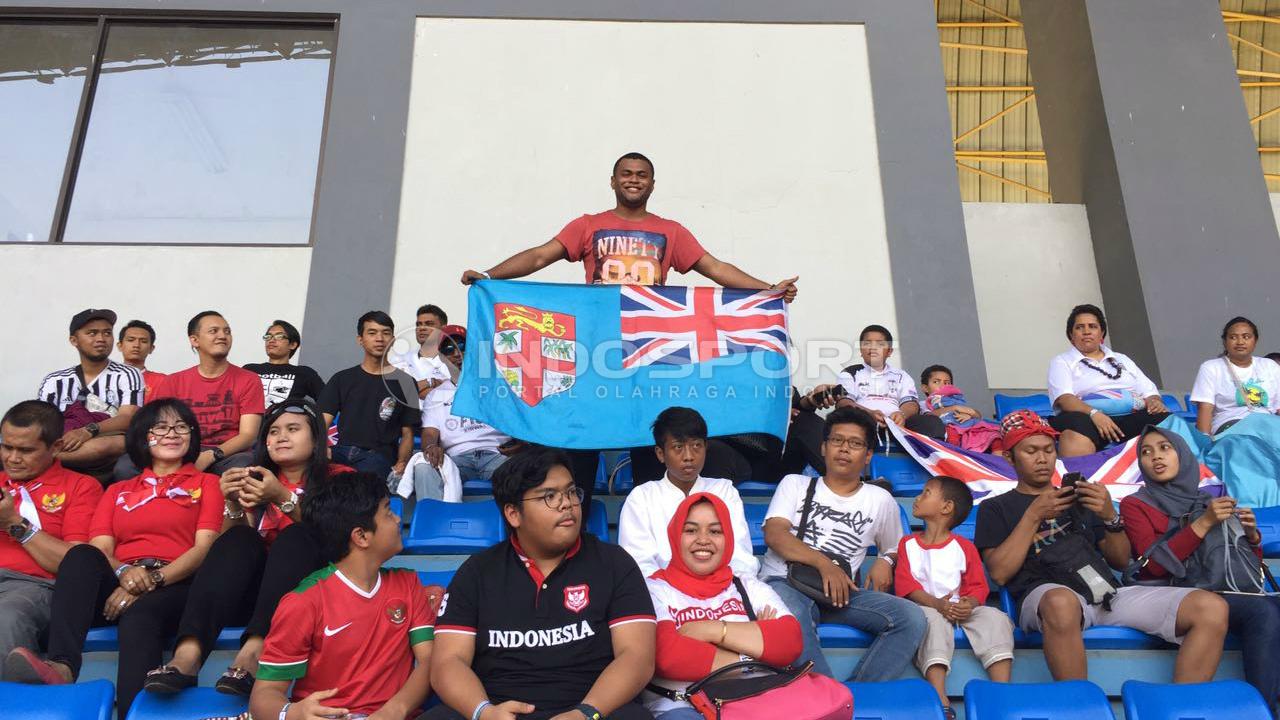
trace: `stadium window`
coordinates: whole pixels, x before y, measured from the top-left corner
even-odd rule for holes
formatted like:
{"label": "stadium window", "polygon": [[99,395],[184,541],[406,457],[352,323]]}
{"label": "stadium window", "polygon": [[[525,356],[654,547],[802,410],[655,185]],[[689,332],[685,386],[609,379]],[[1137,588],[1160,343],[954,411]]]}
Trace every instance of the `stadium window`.
{"label": "stadium window", "polygon": [[69,147],[99,31],[95,21],[59,22],[53,21],[12,22],[0,21],[0,118],[0,242],[46,242],[57,206]]}
{"label": "stadium window", "polygon": [[[29,152],[56,169],[52,203],[45,202],[44,227],[21,234],[0,225],[9,240],[45,240],[99,244],[304,245],[309,243],[332,59],[336,42],[334,23],[309,20],[167,20],[106,15],[90,26],[89,57],[100,46],[100,57],[78,76],[84,90],[72,105],[72,131],[56,138],[47,130]],[[15,120],[32,128],[5,128],[8,139],[30,137],[40,117]],[[0,179],[0,223],[6,223],[4,205],[12,178]],[[0,74],[10,65],[8,45],[0,42]],[[53,68],[65,63],[60,52],[40,67]],[[0,106],[12,107],[5,96],[5,83],[0,83]]]}

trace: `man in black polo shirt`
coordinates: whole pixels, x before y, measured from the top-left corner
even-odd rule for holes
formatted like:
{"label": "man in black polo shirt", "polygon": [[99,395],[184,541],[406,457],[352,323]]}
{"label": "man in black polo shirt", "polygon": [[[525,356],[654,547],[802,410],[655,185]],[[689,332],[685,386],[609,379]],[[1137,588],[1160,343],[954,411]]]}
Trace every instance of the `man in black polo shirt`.
{"label": "man in black polo shirt", "polygon": [[653,675],[656,621],[650,597],[635,561],[622,549],[582,533],[582,491],[574,485],[567,456],[560,451],[534,447],[511,458],[494,473],[493,495],[509,526],[511,538],[469,558],[458,570],[441,604],[431,668],[432,685],[445,703],[428,712],[427,720],[512,720],[517,716],[538,720],[598,720],[604,717],[633,720],[652,717],[635,699]]}

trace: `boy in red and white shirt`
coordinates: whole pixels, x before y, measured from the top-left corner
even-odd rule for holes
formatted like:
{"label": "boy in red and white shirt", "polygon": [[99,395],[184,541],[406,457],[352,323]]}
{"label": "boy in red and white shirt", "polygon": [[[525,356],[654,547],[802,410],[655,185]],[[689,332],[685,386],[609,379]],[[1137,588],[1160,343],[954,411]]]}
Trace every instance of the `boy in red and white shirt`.
{"label": "boy in red and white shirt", "polygon": [[971,493],[965,483],[952,477],[938,476],[929,480],[913,504],[912,515],[925,521],[925,531],[903,537],[899,542],[895,578],[895,593],[921,605],[928,627],[916,655],[916,665],[939,694],[947,718],[955,719],[944,686],[954,649],[954,625],[959,625],[967,636],[974,652],[993,681],[1006,682],[1010,680],[1013,651],[1012,625],[1007,615],[998,609],[984,605],[990,589],[980,555],[972,542],[950,532],[968,517],[973,505]]}
{"label": "boy in red and white shirt", "polygon": [[[266,639],[250,703],[252,717],[290,720],[319,717],[369,718],[373,720],[403,720],[417,715],[430,690],[428,668],[434,632],[435,605],[444,592],[439,587],[424,588],[413,571],[381,568],[382,564],[401,551],[400,518],[390,510],[386,481],[370,473],[352,473],[342,482],[328,483],[309,494],[303,510],[304,521],[319,531],[323,554],[336,562],[306,578],[295,591],[281,600]],[[293,682],[291,702],[287,694]]]}

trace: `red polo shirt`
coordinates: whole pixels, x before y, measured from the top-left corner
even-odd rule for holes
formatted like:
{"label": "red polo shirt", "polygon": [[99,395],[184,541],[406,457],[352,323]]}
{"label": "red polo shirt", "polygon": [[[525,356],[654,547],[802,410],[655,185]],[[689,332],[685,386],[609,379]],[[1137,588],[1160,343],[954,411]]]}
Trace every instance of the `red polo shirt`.
{"label": "red polo shirt", "polygon": [[109,536],[115,540],[115,557],[122,562],[130,562],[143,558],[155,558],[171,562],[194,546],[196,530],[220,531],[223,523],[223,505],[218,476],[198,471],[191,463],[170,475],[158,479],[149,469],[134,478],[111,485],[98,504],[89,527],[90,537]]}
{"label": "red polo shirt", "polygon": [[[89,524],[103,491],[97,479],[65,469],[60,462],[55,461],[43,474],[24,483],[13,482],[7,473],[0,472],[0,486],[13,496],[19,510],[24,502],[20,489],[25,489],[30,497],[40,521],[41,531],[68,542],[86,542],[89,538]],[[5,532],[0,537],[0,568],[48,579],[55,577],[40,567],[26,550]]]}

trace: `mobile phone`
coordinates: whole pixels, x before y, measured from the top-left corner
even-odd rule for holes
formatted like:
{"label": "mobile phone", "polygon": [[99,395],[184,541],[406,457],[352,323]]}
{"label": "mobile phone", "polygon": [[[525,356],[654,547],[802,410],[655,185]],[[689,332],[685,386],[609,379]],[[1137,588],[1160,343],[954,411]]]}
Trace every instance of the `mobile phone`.
{"label": "mobile phone", "polygon": [[515,447],[522,442],[518,439],[513,438],[506,441],[498,446],[498,450],[506,450],[511,449]]}
{"label": "mobile phone", "polygon": [[263,474],[259,471],[255,470],[249,470],[247,473],[249,477],[259,481],[263,480],[264,478]]}
{"label": "mobile phone", "polygon": [[1071,472],[1063,476],[1061,486],[1063,489],[1070,488],[1074,493],[1077,483],[1083,479],[1081,474],[1077,472]]}

